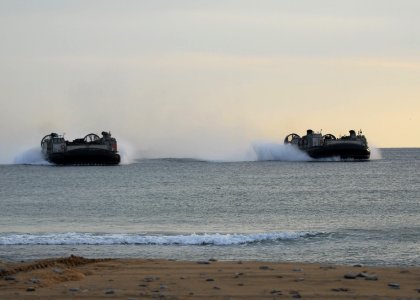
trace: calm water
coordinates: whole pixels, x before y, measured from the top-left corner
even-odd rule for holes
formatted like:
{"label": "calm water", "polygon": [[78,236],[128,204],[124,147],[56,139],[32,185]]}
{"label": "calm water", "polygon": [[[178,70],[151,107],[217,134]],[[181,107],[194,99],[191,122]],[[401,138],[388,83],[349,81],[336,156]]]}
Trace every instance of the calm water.
{"label": "calm water", "polygon": [[0,165],[0,260],[21,260],[74,254],[89,257],[143,257],[199,260],[208,258],[254,260],[348,263],[360,263],[378,265],[420,265],[420,149],[382,149],[382,159],[365,162],[269,161],[230,162],[213,162],[179,159],[140,160],[135,163],[113,167],[61,167],[46,165]]}

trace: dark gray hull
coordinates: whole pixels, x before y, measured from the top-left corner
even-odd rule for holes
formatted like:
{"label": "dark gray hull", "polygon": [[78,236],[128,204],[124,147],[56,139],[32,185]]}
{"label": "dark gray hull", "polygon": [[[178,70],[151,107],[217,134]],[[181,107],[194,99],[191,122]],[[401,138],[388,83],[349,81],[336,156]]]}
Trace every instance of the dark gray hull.
{"label": "dark gray hull", "polygon": [[101,149],[89,148],[84,149],[80,149],[68,151],[61,153],[55,153],[46,155],[46,160],[52,163],[60,165],[116,165],[120,163],[120,155],[117,153],[112,151]]}
{"label": "dark gray hull", "polygon": [[338,157],[342,159],[368,160],[370,157],[370,152],[369,148],[361,145],[346,143],[341,144],[318,146],[320,147],[301,148],[301,150],[305,151],[309,156],[316,159],[323,158],[327,158]]}

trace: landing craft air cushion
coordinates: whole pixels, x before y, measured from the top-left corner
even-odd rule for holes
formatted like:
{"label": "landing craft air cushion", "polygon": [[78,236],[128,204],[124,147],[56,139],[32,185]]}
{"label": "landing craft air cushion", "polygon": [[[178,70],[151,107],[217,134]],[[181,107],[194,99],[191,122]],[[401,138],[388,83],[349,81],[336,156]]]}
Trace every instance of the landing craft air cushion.
{"label": "landing craft air cushion", "polygon": [[370,150],[365,136],[364,136],[360,130],[356,136],[355,130],[349,130],[350,135],[337,138],[331,134],[322,135],[321,133],[316,133],[312,130],[308,128],[307,134],[301,137],[294,133],[287,135],[284,140],[284,143],[293,145],[306,153],[311,157],[316,159],[321,158],[327,158],[338,157],[341,159],[345,159],[368,160],[370,157]]}
{"label": "landing craft air cushion", "polygon": [[70,142],[70,141],[65,140],[63,136],[56,133],[52,133],[45,136],[41,141],[42,152],[46,160],[52,163],[60,165],[115,165],[120,163],[120,156],[117,150],[117,142],[115,138],[111,137],[111,133],[103,131],[101,137],[93,133],[87,135],[83,138],[76,139]]}

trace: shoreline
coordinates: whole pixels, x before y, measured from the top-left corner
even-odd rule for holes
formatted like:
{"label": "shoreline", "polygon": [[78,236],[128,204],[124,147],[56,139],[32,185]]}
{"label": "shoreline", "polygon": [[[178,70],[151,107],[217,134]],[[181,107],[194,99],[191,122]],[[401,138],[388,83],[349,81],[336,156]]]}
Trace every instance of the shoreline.
{"label": "shoreline", "polygon": [[90,259],[74,256],[63,258],[55,258],[16,263],[0,261],[0,299],[71,299],[75,298],[94,299],[102,298],[127,299],[159,298],[166,299],[193,299],[197,298],[212,299],[273,299],[292,298],[315,299],[420,299],[420,266],[368,266],[356,265],[352,266],[327,264],[255,261],[218,261],[214,259],[203,261],[185,261],[158,259]]}

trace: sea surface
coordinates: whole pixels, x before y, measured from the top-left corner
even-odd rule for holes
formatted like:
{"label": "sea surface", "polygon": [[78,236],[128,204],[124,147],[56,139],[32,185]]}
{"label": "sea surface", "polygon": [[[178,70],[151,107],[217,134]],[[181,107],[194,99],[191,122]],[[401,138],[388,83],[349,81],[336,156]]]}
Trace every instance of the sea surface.
{"label": "sea surface", "polygon": [[368,161],[311,160],[286,149],[258,149],[256,159],[248,161],[212,161],[189,159],[143,159],[116,166],[55,166],[42,161],[33,162],[23,155],[14,164],[0,165],[0,260],[16,261],[73,255],[89,257],[156,258],[187,260],[200,260],[212,258],[223,260],[246,260],[312,262],[347,264],[359,263],[371,265],[420,265],[420,149],[380,149],[376,158]]}

